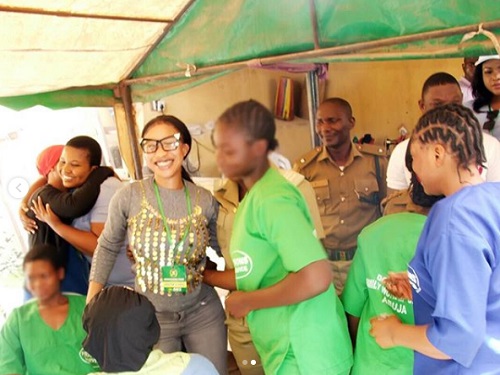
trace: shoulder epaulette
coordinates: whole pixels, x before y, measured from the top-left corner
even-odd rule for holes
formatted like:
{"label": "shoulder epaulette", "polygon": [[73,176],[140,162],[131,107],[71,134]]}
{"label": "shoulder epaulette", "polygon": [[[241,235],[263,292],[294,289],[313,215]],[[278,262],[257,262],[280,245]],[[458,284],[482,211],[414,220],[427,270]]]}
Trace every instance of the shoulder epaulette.
{"label": "shoulder epaulette", "polygon": [[293,169],[293,170],[298,171],[299,171],[305,167],[313,161],[321,152],[323,148],[320,146],[314,148],[308,152],[300,158],[294,162]]}
{"label": "shoulder epaulette", "polygon": [[279,171],[283,177],[284,177],[291,183],[296,186],[298,186],[305,178],[304,176],[296,171],[292,170],[288,170],[280,169]]}
{"label": "shoulder epaulette", "polygon": [[361,153],[373,155],[382,156],[384,157],[387,156],[387,152],[386,148],[382,145],[372,144],[368,144],[364,143],[366,144],[356,144],[356,147]]}

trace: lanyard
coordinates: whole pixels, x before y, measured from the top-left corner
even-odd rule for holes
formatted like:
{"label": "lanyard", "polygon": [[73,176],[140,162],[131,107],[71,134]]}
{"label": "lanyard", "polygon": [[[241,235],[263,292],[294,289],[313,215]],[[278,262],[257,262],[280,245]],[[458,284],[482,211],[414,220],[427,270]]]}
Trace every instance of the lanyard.
{"label": "lanyard", "polygon": [[[188,225],[180,241],[176,243],[174,247],[170,247],[170,251],[171,253],[169,258],[174,260],[177,251],[180,244],[183,244],[185,240],[190,229],[191,222],[190,218],[191,214],[191,201],[189,192],[185,183],[184,185],[184,190],[187,207],[188,215]],[[171,237],[171,232],[167,222],[166,216],[165,216],[163,207],[163,203],[160,196],[158,186],[156,182],[157,181],[153,181],[154,188],[159,210],[163,220],[165,230],[167,234],[167,239],[170,241],[174,241]]]}

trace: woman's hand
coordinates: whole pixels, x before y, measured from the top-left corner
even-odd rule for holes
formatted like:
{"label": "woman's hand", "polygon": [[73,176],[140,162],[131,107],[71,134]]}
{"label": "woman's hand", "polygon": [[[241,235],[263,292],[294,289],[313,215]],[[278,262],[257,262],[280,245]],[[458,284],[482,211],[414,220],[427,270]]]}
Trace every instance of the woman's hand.
{"label": "woman's hand", "polygon": [[47,223],[52,229],[58,224],[62,222],[57,215],[53,212],[48,204],[43,204],[41,197],[38,197],[37,200],[33,200],[33,205],[32,210],[40,221]]}
{"label": "woman's hand", "polygon": [[248,302],[249,297],[248,293],[240,291],[235,291],[230,293],[227,297],[225,301],[225,306],[228,313],[232,316],[236,318],[242,318],[246,316],[252,310]]}
{"label": "woman's hand", "polygon": [[409,279],[408,274],[405,270],[404,272],[394,273],[396,272],[390,272],[384,281],[383,280],[384,285],[389,292],[391,294],[397,298],[403,299],[412,300],[412,288]]}
{"label": "woman's hand", "polygon": [[131,264],[135,265],[136,261],[135,257],[133,253],[131,245],[129,243],[126,248],[126,253],[127,257],[131,263]]}
{"label": "woman's hand", "polygon": [[36,221],[30,218],[27,214],[29,210],[29,208],[25,203],[21,203],[18,214],[19,214],[20,219],[24,229],[28,232],[32,234],[36,233],[35,232],[38,228],[36,224]]}
{"label": "woman's hand", "polygon": [[385,349],[394,347],[395,345],[393,338],[394,333],[398,327],[402,324],[396,316],[392,315],[382,315],[370,319],[371,327],[369,333],[375,340],[379,346]]}

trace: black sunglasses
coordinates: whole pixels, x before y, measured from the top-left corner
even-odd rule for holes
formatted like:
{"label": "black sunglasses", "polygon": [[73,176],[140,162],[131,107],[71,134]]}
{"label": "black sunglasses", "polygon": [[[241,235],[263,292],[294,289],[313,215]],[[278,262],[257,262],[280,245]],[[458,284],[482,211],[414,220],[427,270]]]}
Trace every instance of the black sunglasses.
{"label": "black sunglasses", "polygon": [[485,130],[490,131],[493,129],[496,122],[496,120],[497,116],[498,118],[499,110],[496,110],[492,111],[488,111],[486,114],[487,121],[483,124],[483,129]]}

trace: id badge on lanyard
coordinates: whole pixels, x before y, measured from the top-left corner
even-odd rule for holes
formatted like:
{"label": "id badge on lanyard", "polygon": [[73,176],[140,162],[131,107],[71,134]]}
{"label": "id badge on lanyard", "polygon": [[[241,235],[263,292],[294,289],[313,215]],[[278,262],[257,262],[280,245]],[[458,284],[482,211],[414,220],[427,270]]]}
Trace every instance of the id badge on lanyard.
{"label": "id badge on lanyard", "polygon": [[187,291],[187,276],[186,267],[183,265],[175,265],[171,266],[162,266],[162,287],[164,291],[168,294],[175,293],[181,293],[185,294]]}

